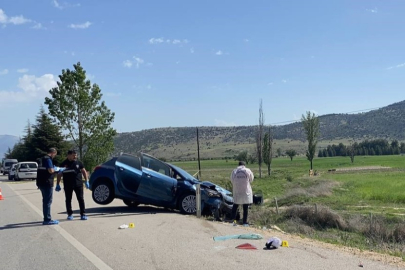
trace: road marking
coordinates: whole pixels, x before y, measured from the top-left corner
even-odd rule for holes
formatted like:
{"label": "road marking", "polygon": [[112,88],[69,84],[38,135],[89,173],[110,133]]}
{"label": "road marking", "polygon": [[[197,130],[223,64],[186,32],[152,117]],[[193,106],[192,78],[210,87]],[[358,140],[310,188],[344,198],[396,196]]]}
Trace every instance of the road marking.
{"label": "road marking", "polygon": [[[58,232],[74,247],[85,257],[98,269],[101,270],[114,270],[110,267],[99,258],[82,244],[71,235],[65,230],[61,227],[57,225],[50,225],[48,226],[54,229]],[[8,186],[28,205],[40,216],[43,217],[43,213],[34,205],[23,196],[10,185]]]}

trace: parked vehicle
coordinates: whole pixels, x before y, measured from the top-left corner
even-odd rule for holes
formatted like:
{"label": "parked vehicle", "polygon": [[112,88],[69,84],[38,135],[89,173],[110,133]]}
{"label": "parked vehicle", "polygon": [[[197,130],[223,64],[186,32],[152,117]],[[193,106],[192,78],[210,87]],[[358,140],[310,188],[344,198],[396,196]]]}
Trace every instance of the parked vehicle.
{"label": "parked vehicle", "polygon": [[8,175],[8,180],[14,180],[15,172],[15,168],[17,164],[13,164],[11,167],[11,168]]}
{"label": "parked vehicle", "polygon": [[2,168],[3,172],[2,170],[3,175],[4,175],[8,174],[12,165],[18,163],[18,160],[16,159],[4,159],[2,163]]}
{"label": "parked vehicle", "polygon": [[90,187],[93,199],[96,203],[104,205],[111,203],[116,198],[122,199],[125,204],[132,207],[136,207],[140,204],[145,204],[181,210],[179,211],[184,214],[196,214],[196,184],[200,183],[201,189],[201,207],[203,214],[212,214],[217,220],[224,216],[230,218],[233,202],[232,193],[210,182],[202,182],[180,168],[171,164],[164,162],[144,153],[136,155],[123,154],[108,161],[96,167],[90,178]]}
{"label": "parked vehicle", "polygon": [[14,177],[16,181],[24,179],[31,179],[35,180],[37,176],[37,174],[38,164],[35,162],[18,162],[15,168],[15,173]]}

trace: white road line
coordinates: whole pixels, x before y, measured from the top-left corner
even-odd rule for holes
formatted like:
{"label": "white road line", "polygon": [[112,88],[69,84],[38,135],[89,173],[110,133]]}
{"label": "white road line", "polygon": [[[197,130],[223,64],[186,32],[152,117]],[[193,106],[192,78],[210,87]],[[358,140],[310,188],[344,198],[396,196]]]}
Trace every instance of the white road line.
{"label": "white road line", "polygon": [[[48,226],[54,229],[58,232],[74,247],[94,265],[97,269],[102,270],[114,270],[110,267],[83,245],[65,230],[61,227],[57,225],[50,225]],[[43,217],[43,213],[34,205],[29,201],[22,195],[11,186],[13,185],[8,185],[16,194],[40,216]]]}

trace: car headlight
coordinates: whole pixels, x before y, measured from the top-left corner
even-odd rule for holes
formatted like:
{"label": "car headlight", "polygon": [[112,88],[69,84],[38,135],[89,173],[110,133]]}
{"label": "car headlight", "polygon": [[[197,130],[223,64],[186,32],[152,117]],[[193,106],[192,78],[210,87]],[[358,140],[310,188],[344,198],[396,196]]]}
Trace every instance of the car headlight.
{"label": "car headlight", "polygon": [[211,197],[219,197],[217,198],[221,197],[220,193],[219,193],[216,191],[207,189],[205,190],[208,196]]}

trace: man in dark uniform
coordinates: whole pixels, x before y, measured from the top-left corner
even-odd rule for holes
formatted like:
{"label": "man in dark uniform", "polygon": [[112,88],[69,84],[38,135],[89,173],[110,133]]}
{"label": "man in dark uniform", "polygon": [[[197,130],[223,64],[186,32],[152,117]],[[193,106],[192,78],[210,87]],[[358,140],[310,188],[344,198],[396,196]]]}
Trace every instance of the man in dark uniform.
{"label": "man in dark uniform", "polygon": [[65,195],[66,199],[66,210],[68,215],[67,220],[73,220],[73,214],[71,202],[72,200],[73,190],[75,193],[79,204],[81,220],[87,220],[87,216],[85,214],[85,206],[84,199],[83,182],[82,177],[84,176],[86,188],[89,188],[88,177],[87,173],[82,163],[77,160],[77,153],[73,150],[68,151],[67,159],[61,163],[60,167],[65,169],[60,173],[58,173],[57,179],[57,183],[56,192],[61,190],[59,183],[63,174],[63,179]]}
{"label": "man in dark uniform", "polygon": [[55,168],[53,164],[52,160],[57,154],[57,150],[54,148],[50,148],[47,155],[44,156],[41,160],[41,164],[37,171],[37,176],[36,183],[38,187],[41,191],[43,200],[42,199],[43,205],[43,214],[44,218],[43,221],[43,225],[55,225],[59,223],[57,220],[51,220],[51,207],[53,194],[54,178]]}

